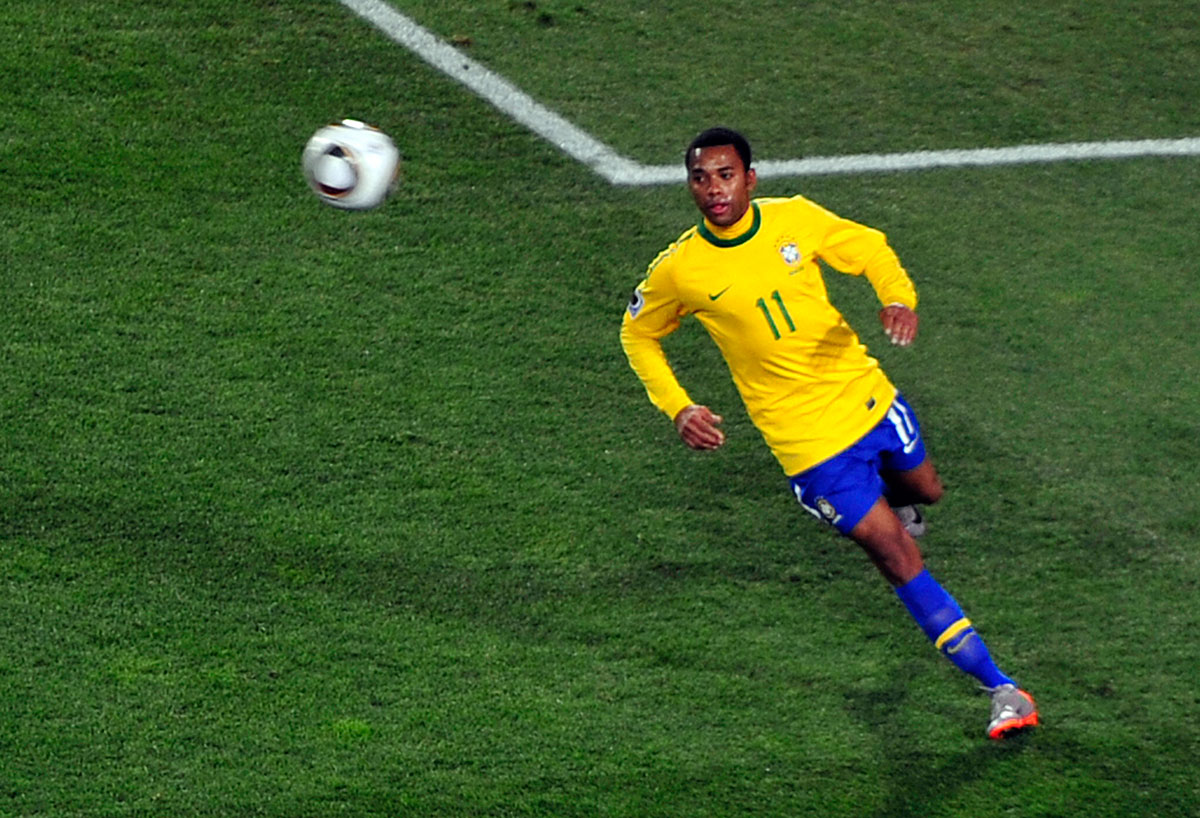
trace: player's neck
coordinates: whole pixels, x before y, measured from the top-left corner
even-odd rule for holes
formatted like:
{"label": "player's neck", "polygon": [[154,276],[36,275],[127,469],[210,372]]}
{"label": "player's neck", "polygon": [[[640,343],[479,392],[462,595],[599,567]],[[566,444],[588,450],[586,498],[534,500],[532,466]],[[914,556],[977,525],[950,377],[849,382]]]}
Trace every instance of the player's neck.
{"label": "player's neck", "polygon": [[755,222],[755,209],[752,203],[737,221],[727,226],[719,226],[704,218],[704,225],[718,238],[725,240],[739,237],[748,231]]}

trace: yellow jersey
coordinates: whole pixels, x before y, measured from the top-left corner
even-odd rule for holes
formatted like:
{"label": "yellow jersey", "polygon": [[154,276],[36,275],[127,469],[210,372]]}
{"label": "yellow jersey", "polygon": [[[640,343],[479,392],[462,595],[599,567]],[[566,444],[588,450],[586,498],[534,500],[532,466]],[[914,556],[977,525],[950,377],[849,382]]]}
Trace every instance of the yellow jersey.
{"label": "yellow jersey", "polygon": [[701,322],[720,350],[754,424],[787,474],[800,473],[854,444],[884,417],[896,394],[894,386],[829,299],[818,260],[843,273],[867,276],[882,304],[901,304],[915,310],[917,299],[913,284],[882,232],[839,217],[805,198],[756,198],[740,221],[724,229],[705,220],[687,231],[655,258],[636,290],[622,321],[621,342],[631,365],[643,383],[653,404],[672,418],[693,401],[677,379],[663,351],[660,340],[679,327],[682,316],[692,314]]}

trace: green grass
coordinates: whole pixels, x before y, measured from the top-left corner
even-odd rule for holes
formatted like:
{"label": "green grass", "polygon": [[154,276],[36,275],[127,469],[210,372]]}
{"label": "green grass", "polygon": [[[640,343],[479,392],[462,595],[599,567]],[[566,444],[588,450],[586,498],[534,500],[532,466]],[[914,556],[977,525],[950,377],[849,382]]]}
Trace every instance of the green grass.
{"label": "green grass", "polygon": [[[668,342],[688,389],[726,415],[730,444],[712,457],[687,452],[645,399],[616,342],[620,310],[649,259],[696,218],[682,188],[613,189],[328,1],[164,4],[127,1],[11,7],[0,21],[7,115],[0,123],[0,166],[5,170],[0,478],[0,710],[0,815],[541,816],[1187,816],[1200,810],[1196,775],[1198,518],[1195,332],[1200,166],[1195,158],[764,181],[763,194],[798,192],[887,232],[922,291],[923,336],[911,351],[884,347],[866,283],[836,276],[830,291],[916,406],[949,489],[925,542],[929,563],[975,619],[1001,663],[1039,697],[1042,730],[1002,746],[981,738],[987,702],[931,650],[862,556],[802,514],[742,410],[716,351],[693,323]],[[635,4],[499,3],[401,5],[441,35],[472,38],[466,50],[639,161],[673,161],[694,130],[717,118],[747,128],[766,157],[1200,134],[1198,9],[1182,1],[1102,10],[1090,4],[859,4],[778,25],[789,4],[732,5],[728,16]],[[300,179],[299,150],[317,125],[348,114],[372,119],[393,134],[406,154],[404,187],[384,209],[355,215],[320,207]]]}
{"label": "green grass", "polygon": [[468,43],[466,51],[521,81],[522,86],[625,151],[653,162],[676,161],[686,140],[677,135],[697,132],[715,119],[743,128],[771,158],[863,152],[996,146],[1034,142],[1176,137],[1181,123],[1200,128],[1193,83],[1200,49],[1200,7],[1176,0],[1098,5],[1084,0],[959,4],[940,2],[897,3],[880,0],[800,6],[779,0],[728,4],[705,12],[685,3],[653,4],[631,0],[584,4],[573,0],[499,0],[487,4],[457,0],[411,0],[402,6],[417,20],[447,39]]}

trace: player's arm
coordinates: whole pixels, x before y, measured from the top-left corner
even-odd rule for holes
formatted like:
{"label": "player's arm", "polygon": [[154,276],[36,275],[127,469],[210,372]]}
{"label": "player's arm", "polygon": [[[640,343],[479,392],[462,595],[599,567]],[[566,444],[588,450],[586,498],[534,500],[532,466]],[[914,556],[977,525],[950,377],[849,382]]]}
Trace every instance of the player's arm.
{"label": "player's arm", "polygon": [[644,386],[651,402],[669,417],[673,419],[693,401],[679,382],[666,357],[660,340],[679,328],[680,309],[675,302],[648,278],[635,291],[623,319],[620,335],[621,343],[630,365]]}
{"label": "player's arm", "polygon": [[879,314],[884,333],[894,345],[908,346],[916,339],[920,319],[916,312],[917,296],[913,282],[901,264],[896,254],[880,231],[870,231],[878,234],[880,242],[876,250],[865,262],[863,272],[873,287],[883,307]]}
{"label": "player's arm", "polygon": [[866,275],[883,307],[879,313],[884,332],[894,345],[907,346],[916,338],[919,322],[916,311],[917,297],[915,286],[882,232],[836,216],[824,210],[824,239],[820,255],[832,266],[843,272],[856,275]]}
{"label": "player's arm", "polygon": [[675,294],[667,271],[652,265],[650,273],[635,291],[623,319],[620,335],[622,346],[632,368],[643,384],[652,403],[674,421],[677,430],[686,444],[695,449],[715,449],[724,442],[724,436],[716,426],[722,419],[707,408],[694,403],[675,375],[662,348],[661,339],[677,329],[686,309]]}

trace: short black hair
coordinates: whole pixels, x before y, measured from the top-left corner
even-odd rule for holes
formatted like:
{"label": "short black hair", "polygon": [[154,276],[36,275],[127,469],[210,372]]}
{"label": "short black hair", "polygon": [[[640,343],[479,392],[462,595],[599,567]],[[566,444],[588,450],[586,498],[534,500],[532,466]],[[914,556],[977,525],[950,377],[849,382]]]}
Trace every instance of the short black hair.
{"label": "short black hair", "polygon": [[733,147],[743,162],[744,170],[749,170],[751,166],[752,154],[749,142],[740,132],[724,127],[713,127],[702,132],[693,139],[686,150],[684,159],[685,165],[690,171],[693,157],[696,151],[702,148],[729,145]]}

